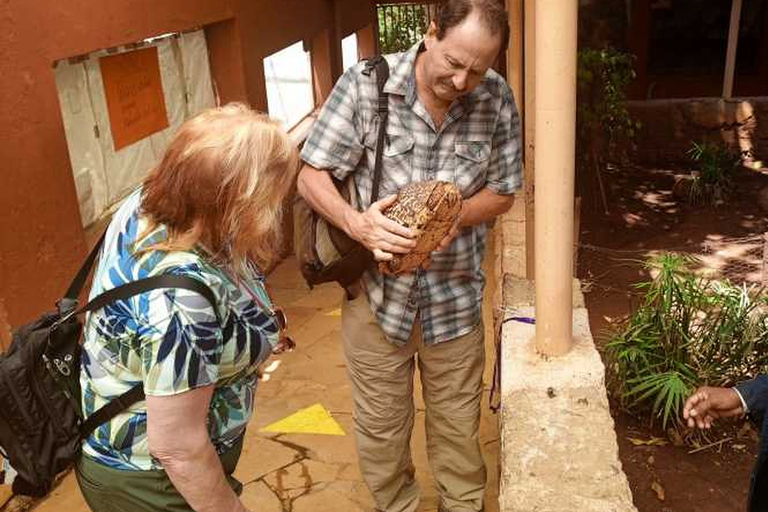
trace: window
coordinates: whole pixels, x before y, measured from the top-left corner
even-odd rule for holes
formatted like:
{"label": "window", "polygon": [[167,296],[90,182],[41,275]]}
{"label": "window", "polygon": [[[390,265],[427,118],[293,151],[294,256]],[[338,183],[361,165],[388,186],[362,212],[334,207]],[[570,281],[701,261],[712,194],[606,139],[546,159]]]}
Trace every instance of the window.
{"label": "window", "polygon": [[357,33],[353,33],[342,39],[342,53],[343,67],[345,71],[350,67],[357,63],[359,59]]}
{"label": "window", "polygon": [[268,111],[270,116],[282,122],[285,129],[289,129],[294,126],[313,110],[314,106],[311,65],[309,52],[304,51],[302,42],[300,41],[264,59],[263,64],[266,82]]}

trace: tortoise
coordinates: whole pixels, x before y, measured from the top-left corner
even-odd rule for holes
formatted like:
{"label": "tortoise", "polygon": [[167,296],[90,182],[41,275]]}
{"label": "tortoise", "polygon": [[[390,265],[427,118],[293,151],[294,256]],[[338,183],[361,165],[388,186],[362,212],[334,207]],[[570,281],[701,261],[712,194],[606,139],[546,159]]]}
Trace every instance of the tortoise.
{"label": "tortoise", "polygon": [[416,232],[416,247],[408,254],[395,254],[392,260],[379,262],[379,268],[382,273],[397,274],[411,272],[422,266],[442,240],[450,231],[461,211],[462,203],[461,193],[455,184],[443,181],[428,181],[409,184],[399,191],[396,201],[381,212],[388,218]]}

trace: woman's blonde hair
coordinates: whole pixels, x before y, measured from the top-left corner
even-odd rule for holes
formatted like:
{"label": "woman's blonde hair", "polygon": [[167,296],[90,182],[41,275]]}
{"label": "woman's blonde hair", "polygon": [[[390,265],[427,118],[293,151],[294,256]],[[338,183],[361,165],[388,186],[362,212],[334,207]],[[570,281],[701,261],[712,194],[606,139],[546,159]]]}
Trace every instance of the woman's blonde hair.
{"label": "woman's blonde hair", "polygon": [[216,259],[231,265],[239,273],[250,261],[264,268],[272,263],[281,244],[281,229],[283,202],[293,186],[298,166],[298,157],[294,144],[278,123],[240,103],[231,103],[222,107],[206,110],[183,124],[170,143],[160,163],[150,171],[143,185],[142,212],[149,220],[148,233],[162,223],[168,230],[167,240],[151,248],[161,250],[188,250],[201,243]]}

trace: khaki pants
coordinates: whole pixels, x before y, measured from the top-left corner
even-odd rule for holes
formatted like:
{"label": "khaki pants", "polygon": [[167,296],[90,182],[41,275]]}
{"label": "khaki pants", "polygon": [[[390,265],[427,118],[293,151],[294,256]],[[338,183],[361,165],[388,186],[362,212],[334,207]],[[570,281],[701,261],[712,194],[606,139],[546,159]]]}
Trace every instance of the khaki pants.
{"label": "khaki pants", "polygon": [[441,512],[473,512],[482,510],[486,473],[479,443],[480,412],[484,361],[483,326],[479,325],[471,333],[451,341],[424,346],[418,321],[409,343],[402,347],[388,342],[376,321],[363,292],[353,300],[345,299],[342,310],[342,335],[352,389],[356,435],[360,467],[378,509],[384,512],[412,512],[418,509],[419,496],[411,455],[410,441],[414,419],[413,389],[414,355],[418,361],[426,410],[427,452],[441,502]]}

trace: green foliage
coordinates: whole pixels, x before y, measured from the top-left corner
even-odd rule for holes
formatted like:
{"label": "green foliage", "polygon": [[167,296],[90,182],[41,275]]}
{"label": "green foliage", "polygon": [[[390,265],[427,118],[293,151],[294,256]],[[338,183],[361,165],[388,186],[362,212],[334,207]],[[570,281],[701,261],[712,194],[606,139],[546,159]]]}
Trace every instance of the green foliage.
{"label": "green foliage", "polygon": [[727,282],[713,281],[695,274],[690,269],[697,261],[689,256],[666,252],[650,259],[645,265],[654,278],[637,286],[645,292],[644,302],[632,316],[610,336],[607,351],[611,372],[624,407],[631,411],[649,415],[651,420],[660,419],[664,428],[669,424],[681,428],[681,415],[684,401],[696,387],[702,385],[727,386],[752,377],[768,368],[768,303],[757,289],[735,286]]}
{"label": "green foliage", "polygon": [[733,174],[740,164],[743,154],[731,151],[725,145],[705,141],[701,142],[694,142],[692,148],[688,151],[688,155],[698,168],[692,173],[692,180],[689,192],[689,201],[694,204],[703,202],[708,203],[725,201],[732,192],[733,184]]}
{"label": "green foliage", "polygon": [[394,6],[378,7],[379,42],[381,53],[385,54],[399,52],[407,50],[424,36],[427,28],[427,13],[423,5],[392,5]]}
{"label": "green foliage", "polygon": [[[640,124],[630,118],[626,105],[628,86],[636,76],[633,68],[635,56],[611,48],[597,49],[586,48],[579,51],[578,58],[577,80],[578,84],[577,119],[578,141],[583,164],[597,157],[601,163],[615,159],[618,148],[623,147],[633,139]],[[595,155],[591,154],[591,150],[596,151]]]}

